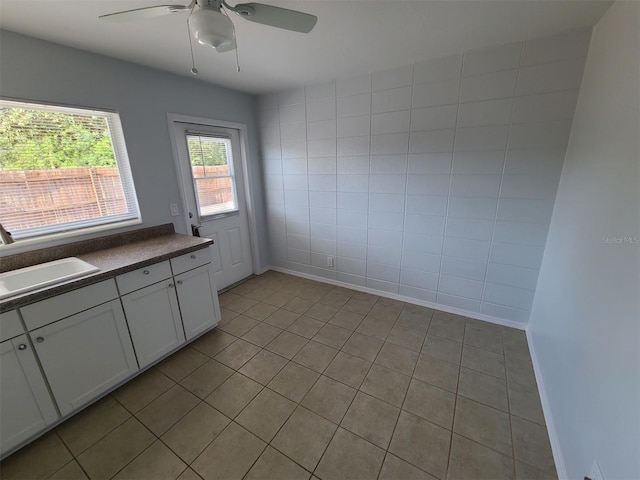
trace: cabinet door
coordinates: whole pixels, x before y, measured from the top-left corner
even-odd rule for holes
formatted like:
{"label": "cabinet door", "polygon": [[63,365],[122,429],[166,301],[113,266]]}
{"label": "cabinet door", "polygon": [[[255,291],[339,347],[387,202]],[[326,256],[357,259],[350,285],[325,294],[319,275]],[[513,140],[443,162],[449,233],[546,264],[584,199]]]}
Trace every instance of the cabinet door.
{"label": "cabinet door", "polygon": [[0,343],[0,450],[2,454],[34,435],[58,419],[58,415],[43,378],[27,336],[23,334],[13,339]]}
{"label": "cabinet door", "polygon": [[104,304],[79,313],[41,328],[30,333],[43,369],[61,414],[66,415],[82,406],[135,373],[138,368],[121,304],[119,300],[113,300]]}
{"label": "cabinet door", "polygon": [[210,263],[208,264],[175,276],[179,304],[187,340],[217,325],[220,318],[220,311],[213,273]]}
{"label": "cabinet door", "polygon": [[122,301],[127,321],[138,361],[141,368],[179,347],[185,340],[184,332],[180,316],[173,280],[166,280],[123,296]]}

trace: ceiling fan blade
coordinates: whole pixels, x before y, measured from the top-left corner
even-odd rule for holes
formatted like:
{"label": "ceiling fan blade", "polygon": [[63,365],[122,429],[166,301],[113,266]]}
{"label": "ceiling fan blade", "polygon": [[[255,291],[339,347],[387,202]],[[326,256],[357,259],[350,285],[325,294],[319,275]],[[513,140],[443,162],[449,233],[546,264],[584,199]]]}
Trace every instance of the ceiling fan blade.
{"label": "ceiling fan blade", "polygon": [[244,18],[250,21],[297,32],[304,33],[308,33],[313,29],[316,24],[317,20],[316,16],[293,10],[257,3],[237,4],[233,9],[237,13]]}
{"label": "ceiling fan blade", "polygon": [[175,13],[187,10],[189,10],[189,6],[179,5],[156,5],[158,6],[147,7],[125,11],[102,15],[97,18],[107,21],[120,23],[166,15],[171,13]]}

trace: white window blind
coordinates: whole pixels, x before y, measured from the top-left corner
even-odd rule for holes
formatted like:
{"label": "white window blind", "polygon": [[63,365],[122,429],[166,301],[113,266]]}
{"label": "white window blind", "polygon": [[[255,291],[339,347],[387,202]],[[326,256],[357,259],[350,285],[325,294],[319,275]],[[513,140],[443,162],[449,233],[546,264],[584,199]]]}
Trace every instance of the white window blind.
{"label": "white window blind", "polygon": [[197,203],[199,218],[236,211],[238,209],[233,168],[233,160],[230,139],[222,137],[201,134],[193,132],[187,132],[187,142]]}
{"label": "white window blind", "polygon": [[32,237],[141,218],[119,116],[115,113],[75,108],[0,100],[0,223],[16,238]]}

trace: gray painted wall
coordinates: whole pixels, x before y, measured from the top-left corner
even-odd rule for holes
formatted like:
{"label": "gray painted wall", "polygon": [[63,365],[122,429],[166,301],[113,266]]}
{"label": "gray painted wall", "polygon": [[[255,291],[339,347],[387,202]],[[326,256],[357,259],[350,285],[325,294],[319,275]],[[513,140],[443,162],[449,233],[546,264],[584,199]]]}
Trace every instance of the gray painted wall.
{"label": "gray painted wall", "polygon": [[[528,320],[590,37],[590,29],[559,36],[498,46],[355,78],[259,97],[259,112],[272,263],[276,266],[522,324]],[[327,256],[336,257],[335,268],[327,268]]]}
{"label": "gray painted wall", "polygon": [[11,98],[115,110],[120,114],[144,226],[175,222],[176,231],[184,233],[184,223],[180,217],[170,217],[169,203],[181,204],[170,141],[167,119],[168,112],[247,124],[252,188],[255,200],[260,250],[263,266],[269,263],[262,191],[261,168],[258,155],[258,144],[253,96],[190,79],[6,31],[0,31],[0,95]]}
{"label": "gray painted wall", "polygon": [[[580,479],[589,473],[593,460],[598,459],[606,480],[640,478],[640,244],[640,156],[639,136],[640,84],[640,6],[639,2],[617,1],[594,28],[582,84],[528,329],[532,350],[538,362],[542,391],[546,392],[548,425],[562,459],[557,466],[566,465],[567,478]],[[631,243],[625,243],[623,237],[632,237]]]}

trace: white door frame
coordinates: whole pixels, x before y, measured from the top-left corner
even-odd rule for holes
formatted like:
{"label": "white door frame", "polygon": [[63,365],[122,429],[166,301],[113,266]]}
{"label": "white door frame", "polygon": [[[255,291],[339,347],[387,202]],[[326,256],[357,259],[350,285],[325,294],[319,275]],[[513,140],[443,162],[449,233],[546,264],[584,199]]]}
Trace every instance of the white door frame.
{"label": "white door frame", "polygon": [[185,180],[181,174],[180,163],[174,129],[175,122],[216,127],[224,127],[238,130],[240,138],[240,156],[242,163],[244,188],[251,248],[253,273],[257,274],[261,272],[257,233],[257,225],[250,179],[252,175],[249,159],[247,124],[173,113],[167,113],[169,133],[180,195],[182,202],[182,212],[187,234],[191,235],[191,225],[185,211],[187,203],[186,191],[183,187]]}

